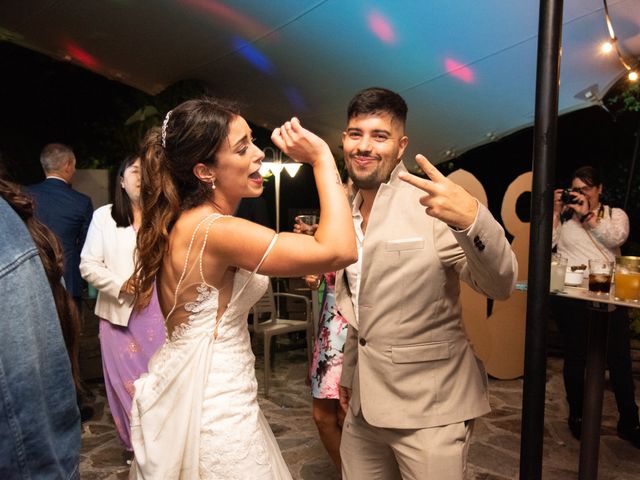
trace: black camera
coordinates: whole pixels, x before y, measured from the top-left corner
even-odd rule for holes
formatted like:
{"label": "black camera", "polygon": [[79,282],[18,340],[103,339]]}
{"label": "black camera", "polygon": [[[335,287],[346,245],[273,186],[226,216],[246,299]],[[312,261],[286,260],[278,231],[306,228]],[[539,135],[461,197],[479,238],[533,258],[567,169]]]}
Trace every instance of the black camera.
{"label": "black camera", "polygon": [[572,195],[571,196],[571,192],[581,193],[581,190],[578,188],[567,188],[562,190],[561,197],[561,202],[564,204],[579,204],[583,203],[579,199]]}

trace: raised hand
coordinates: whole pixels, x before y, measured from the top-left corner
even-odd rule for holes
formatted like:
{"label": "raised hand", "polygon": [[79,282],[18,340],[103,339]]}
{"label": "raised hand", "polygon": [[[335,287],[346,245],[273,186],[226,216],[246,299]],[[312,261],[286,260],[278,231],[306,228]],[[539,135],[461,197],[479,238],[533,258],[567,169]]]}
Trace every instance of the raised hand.
{"label": "raised hand", "polygon": [[281,127],[274,129],[271,138],[274,144],[288,156],[296,161],[313,165],[320,158],[329,157],[333,160],[331,152],[325,141],[310,131],[304,128],[295,116],[289,121],[285,122]]}
{"label": "raised hand", "polygon": [[462,187],[448,179],[432,164],[424,156],[420,154],[416,156],[416,163],[428,177],[427,180],[405,172],[400,172],[399,178],[404,181],[422,190],[427,194],[420,198],[420,204],[425,207],[426,214],[442,221],[452,227],[464,229],[470,226],[476,218],[478,207],[478,201]]}

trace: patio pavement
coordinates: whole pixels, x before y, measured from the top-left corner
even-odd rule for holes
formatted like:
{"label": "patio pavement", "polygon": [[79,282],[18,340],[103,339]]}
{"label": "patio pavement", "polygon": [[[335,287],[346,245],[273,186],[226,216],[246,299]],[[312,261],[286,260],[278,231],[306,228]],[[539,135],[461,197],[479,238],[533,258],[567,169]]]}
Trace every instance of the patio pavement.
{"label": "patio pavement", "polygon": [[[311,403],[309,389],[305,386],[306,358],[303,350],[276,353],[276,363],[270,398],[266,400],[262,395],[262,356],[257,357],[257,375],[260,386],[260,404],[273,429],[294,479],[315,480],[330,480],[338,478],[320,441],[310,413]],[[518,479],[519,462],[522,380],[503,381],[490,379],[490,392],[493,411],[476,422],[469,458],[470,464],[470,478],[482,480]],[[543,460],[543,479],[564,480],[577,478],[579,443],[572,438],[566,425],[567,409],[564,399],[561,370],[562,360],[552,356],[548,361]],[[96,412],[93,419],[83,425],[81,461],[81,477],[86,480],[127,478],[128,470],[122,448],[117,439],[106,401],[103,383],[91,383],[90,387],[93,395]],[[607,385],[605,392],[600,452],[599,475],[600,480],[630,480],[640,478],[640,451],[616,436],[617,413],[613,396]],[[640,396],[636,387],[636,397],[640,404]]]}

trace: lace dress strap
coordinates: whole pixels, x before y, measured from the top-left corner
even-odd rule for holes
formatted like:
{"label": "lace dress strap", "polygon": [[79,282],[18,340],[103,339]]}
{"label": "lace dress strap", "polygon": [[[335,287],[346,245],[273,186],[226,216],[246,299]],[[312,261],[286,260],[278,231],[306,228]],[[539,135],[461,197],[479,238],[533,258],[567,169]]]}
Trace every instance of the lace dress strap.
{"label": "lace dress strap", "polygon": [[175,311],[177,303],[178,293],[187,271],[188,263],[191,252],[196,235],[200,228],[208,220],[210,220],[206,230],[205,236],[200,254],[199,264],[200,268],[200,272],[202,280],[205,284],[202,271],[202,254],[204,250],[208,236],[209,230],[213,222],[219,218],[226,216],[218,213],[217,213],[213,213],[206,216],[199,222],[195,228],[190,241],[185,258],[183,270],[174,291],[174,302],[172,308],[166,316],[165,323],[174,311]]}

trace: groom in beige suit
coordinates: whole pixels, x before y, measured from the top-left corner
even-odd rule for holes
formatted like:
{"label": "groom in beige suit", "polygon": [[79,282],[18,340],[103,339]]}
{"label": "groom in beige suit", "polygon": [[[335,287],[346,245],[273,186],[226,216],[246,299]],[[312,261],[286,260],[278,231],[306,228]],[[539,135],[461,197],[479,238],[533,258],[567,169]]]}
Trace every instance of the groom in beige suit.
{"label": "groom in beige suit", "polygon": [[348,410],[342,433],[341,453],[343,476],[346,480],[431,479],[464,479],[473,419],[490,411],[486,375],[481,361],[476,357],[463,329],[459,299],[460,279],[492,299],[506,299],[516,283],[517,264],[503,230],[487,209],[461,187],[447,179],[420,154],[415,159],[428,178],[422,179],[408,173],[400,159],[409,141],[404,131],[408,106],[400,96],[386,89],[370,88],[357,93],[348,107],[348,124],[342,138],[346,166],[357,192],[353,204],[353,217],[358,241],[359,261],[336,275],[336,299],[340,312],[350,321],[340,390],[342,407]]}

